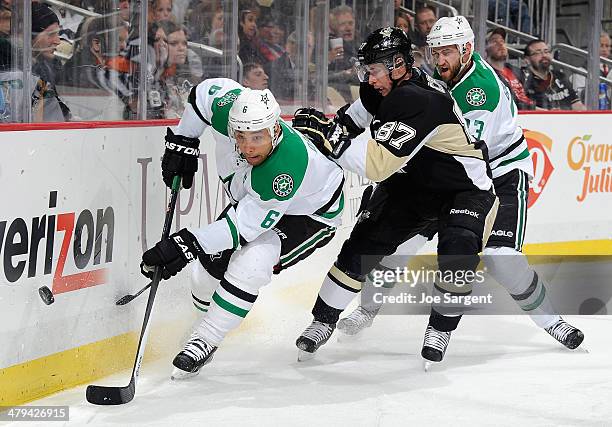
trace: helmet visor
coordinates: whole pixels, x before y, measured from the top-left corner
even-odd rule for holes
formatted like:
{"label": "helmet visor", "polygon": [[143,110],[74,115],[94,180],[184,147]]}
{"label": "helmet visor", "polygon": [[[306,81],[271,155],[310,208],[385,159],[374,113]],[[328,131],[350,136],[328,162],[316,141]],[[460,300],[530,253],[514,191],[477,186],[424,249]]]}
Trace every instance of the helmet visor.
{"label": "helmet visor", "polygon": [[355,67],[356,69],[357,76],[360,82],[368,82],[370,77],[371,76],[377,79],[380,79],[388,76],[391,71],[386,64],[382,63],[366,64],[356,63]]}

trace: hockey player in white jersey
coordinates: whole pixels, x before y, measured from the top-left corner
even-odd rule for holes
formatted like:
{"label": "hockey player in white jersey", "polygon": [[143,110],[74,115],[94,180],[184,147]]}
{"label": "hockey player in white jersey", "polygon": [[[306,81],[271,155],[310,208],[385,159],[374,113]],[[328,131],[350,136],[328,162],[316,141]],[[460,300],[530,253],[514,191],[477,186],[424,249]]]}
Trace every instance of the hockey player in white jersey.
{"label": "hockey player in white jersey", "polygon": [[[521,127],[517,123],[517,108],[507,87],[501,82],[492,68],[473,50],[474,34],[466,18],[458,16],[440,18],[427,37],[429,52],[436,67],[435,77],[445,82],[462,111],[470,133],[487,144],[489,157],[496,193],[500,200],[500,205],[490,238],[483,252],[485,265],[492,277],[506,288],[518,305],[540,326],[561,343],[571,349],[578,347],[584,338],[581,331],[565,322],[554,310],[547,294],[543,279],[529,267],[526,257],[521,253],[526,225],[528,186],[533,174],[533,165]],[[371,324],[382,304],[364,300],[357,309],[338,323],[338,329],[347,334],[354,335]],[[430,347],[440,351],[433,353],[443,356],[451,334],[427,329],[423,348]],[[415,253],[427,241],[427,237],[417,236],[410,243],[410,247],[402,255]],[[380,262],[383,267],[393,269],[397,267],[398,257],[390,257]],[[360,115],[353,106],[348,112],[356,117]],[[370,281],[365,286],[373,286]]]}
{"label": "hockey player in white jersey", "polygon": [[212,127],[218,171],[231,203],[216,221],[202,228],[185,228],[161,241],[143,254],[141,269],[146,276],[150,277],[154,266],[162,266],[164,279],[170,278],[195,259],[193,295],[195,303],[207,311],[182,351],[175,357],[173,379],[193,376],[208,362],[227,333],[238,326],[254,304],[260,288],[270,282],[272,275],[298,262],[331,240],[340,221],[344,203],[342,169],[326,158],[299,133],[280,120],[280,108],[270,90],[248,90],[230,79],[211,79],[201,83],[192,90],[187,107],[175,133],[168,129],[166,148],[162,163],[164,182],[169,186],[173,176],[180,175],[188,189],[197,169],[199,138],[207,127]]}

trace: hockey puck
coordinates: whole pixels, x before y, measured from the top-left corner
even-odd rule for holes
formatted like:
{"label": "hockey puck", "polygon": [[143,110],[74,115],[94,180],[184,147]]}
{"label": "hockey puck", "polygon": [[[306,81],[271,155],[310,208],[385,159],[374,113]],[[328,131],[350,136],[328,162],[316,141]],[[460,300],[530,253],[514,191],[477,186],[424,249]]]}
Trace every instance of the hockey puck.
{"label": "hockey puck", "polygon": [[43,286],[38,289],[38,291],[40,296],[43,302],[47,305],[51,305],[54,301],[54,297],[52,292],[47,286]]}

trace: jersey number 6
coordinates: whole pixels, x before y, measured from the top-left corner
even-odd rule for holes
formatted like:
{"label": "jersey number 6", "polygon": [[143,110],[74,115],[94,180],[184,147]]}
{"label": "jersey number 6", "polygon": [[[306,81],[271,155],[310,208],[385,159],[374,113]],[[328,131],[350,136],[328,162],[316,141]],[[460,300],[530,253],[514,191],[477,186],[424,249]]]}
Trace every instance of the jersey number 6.
{"label": "jersey number 6", "polygon": [[280,213],[274,210],[270,210],[260,225],[263,228],[267,229],[271,227],[274,223],[276,218],[278,218],[279,215],[280,217]]}

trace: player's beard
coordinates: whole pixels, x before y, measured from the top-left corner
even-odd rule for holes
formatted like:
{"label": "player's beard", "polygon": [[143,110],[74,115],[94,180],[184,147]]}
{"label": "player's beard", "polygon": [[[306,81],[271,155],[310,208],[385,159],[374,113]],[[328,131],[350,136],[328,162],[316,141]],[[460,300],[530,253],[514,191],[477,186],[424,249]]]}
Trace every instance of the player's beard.
{"label": "player's beard", "polygon": [[[440,74],[440,76],[445,82],[445,83],[449,84],[453,83],[453,80],[455,80],[459,74],[461,67],[461,65],[458,61],[457,63],[453,65],[448,68],[448,71],[445,72],[444,75]],[[440,71],[438,68],[438,72],[440,73]]]}

